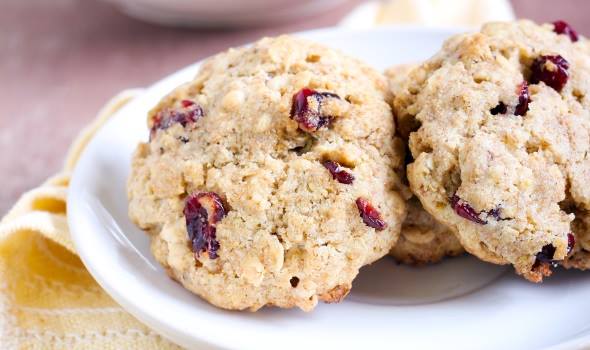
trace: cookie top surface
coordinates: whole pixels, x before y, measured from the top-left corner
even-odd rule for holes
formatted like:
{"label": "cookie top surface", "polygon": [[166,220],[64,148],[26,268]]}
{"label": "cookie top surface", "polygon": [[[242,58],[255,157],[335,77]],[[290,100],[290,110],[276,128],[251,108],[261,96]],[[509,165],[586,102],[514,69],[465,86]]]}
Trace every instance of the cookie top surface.
{"label": "cookie top surface", "polygon": [[393,139],[394,125],[386,81],[382,75],[358,61],[321,45],[286,36],[264,39],[249,47],[229,50],[204,62],[196,78],[164,98],[150,113],[151,142],[139,145],[134,157],[128,187],[130,218],[151,235],[154,255],[174,279],[213,304],[228,309],[257,309],[265,305],[312,309],[318,301],[336,302],[346,295],[359,268],[385,255],[396,241],[405,212],[404,201],[396,191],[402,186],[394,170],[402,167],[401,143]]}
{"label": "cookie top surface", "polygon": [[[447,257],[456,256],[464,253],[464,249],[450,228],[434,219],[422,206],[419,200],[408,190],[403,193],[407,201],[408,214],[402,225],[400,237],[390,253],[396,261],[410,265],[424,265],[438,262]],[[404,86],[409,73],[418,66],[414,64],[404,64],[391,67],[385,71],[385,75],[388,80],[390,89],[393,95],[397,95]],[[396,132],[403,140],[407,142],[410,132],[415,129],[415,118],[400,119],[396,115]],[[406,149],[406,162],[412,162],[410,151]],[[403,176],[404,184],[408,181]]]}
{"label": "cookie top surface", "polygon": [[590,171],[588,153],[590,146],[590,59],[588,45],[584,39],[557,32],[555,25],[536,25],[528,20],[509,23],[492,23],[485,25],[479,33],[455,36],[448,40],[440,52],[410,73],[410,77],[394,99],[394,109],[398,118],[414,120],[415,124],[408,143],[415,161],[408,166],[408,177],[413,191],[433,217],[454,229],[466,250],[485,260],[500,264],[511,263],[518,273],[533,281],[539,281],[550,272],[549,263],[563,260],[572,248],[572,222],[576,216],[582,217],[590,207],[590,188],[584,185]]}

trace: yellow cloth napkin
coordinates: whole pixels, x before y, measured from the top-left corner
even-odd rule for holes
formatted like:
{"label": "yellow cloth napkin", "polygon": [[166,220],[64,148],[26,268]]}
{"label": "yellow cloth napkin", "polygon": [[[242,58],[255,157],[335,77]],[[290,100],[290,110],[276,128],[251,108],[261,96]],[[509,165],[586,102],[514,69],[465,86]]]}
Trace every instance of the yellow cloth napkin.
{"label": "yellow cloth napkin", "polygon": [[70,237],[66,217],[66,198],[70,174],[85,146],[99,128],[109,117],[137,94],[140,90],[128,90],[113,98],[100,112],[95,121],[80,134],[70,149],[62,172],[52,177],[39,187],[24,194],[0,222],[0,349],[172,349],[177,347],[142,324],[116,304],[97,284],[77,256]]}

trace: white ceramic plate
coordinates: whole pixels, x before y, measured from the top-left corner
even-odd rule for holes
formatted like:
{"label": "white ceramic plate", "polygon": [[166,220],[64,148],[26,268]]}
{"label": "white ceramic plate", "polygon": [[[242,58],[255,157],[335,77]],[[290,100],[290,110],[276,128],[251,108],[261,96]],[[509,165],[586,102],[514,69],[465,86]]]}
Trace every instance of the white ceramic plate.
{"label": "white ceramic plate", "polygon": [[[190,348],[290,349],[411,348],[497,349],[582,348],[590,346],[590,273],[559,270],[541,285],[531,284],[515,276],[509,268],[486,264],[469,257],[450,259],[441,264],[420,268],[397,266],[389,257],[362,270],[348,298],[340,304],[320,304],[313,313],[267,308],[256,313],[224,311],[211,306],[169,279],[150,254],[147,237],[131,223],[127,216],[126,181],[130,168],[130,157],[137,143],[147,139],[146,113],[164,95],[178,85],[192,78],[199,67],[196,63],[156,84],[121,110],[101,129],[85,151],[73,175],[68,201],[68,219],[77,250],[91,273],[110,295],[132,314],[171,340]],[[422,60],[434,53],[453,30],[382,28],[362,31],[331,29],[309,32],[301,35],[342,50],[367,61],[380,70],[395,64]]]}
{"label": "white ceramic plate", "polygon": [[237,0],[104,0],[116,5],[124,12],[133,17],[150,22],[168,25],[200,27],[247,26],[255,26],[272,23],[278,23],[295,20],[331,10],[344,1],[342,0]]}

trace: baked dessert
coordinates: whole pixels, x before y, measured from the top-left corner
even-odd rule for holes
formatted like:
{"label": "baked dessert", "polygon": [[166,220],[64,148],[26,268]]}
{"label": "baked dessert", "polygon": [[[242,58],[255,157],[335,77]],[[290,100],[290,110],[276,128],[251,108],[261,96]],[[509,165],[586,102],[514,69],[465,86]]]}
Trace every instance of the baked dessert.
{"label": "baked dessert", "polygon": [[433,218],[429,213],[425,211],[418,199],[415,196],[407,200],[407,206],[408,214],[402,225],[400,237],[390,253],[396,261],[409,265],[420,266],[439,262],[446,257],[451,257],[460,255],[465,252],[463,248],[458,240],[450,229]]}
{"label": "baked dessert", "polygon": [[173,279],[214,305],[228,309],[249,309],[253,311],[267,305],[313,310],[318,301],[337,302],[346,296],[359,269],[387,254],[396,241],[406,212],[404,201],[398,192],[402,185],[396,171],[402,167],[403,145],[393,137],[394,127],[386,80],[382,75],[361,62],[321,45],[287,36],[262,40],[246,48],[231,49],[204,62],[197,76],[165,97],[149,114],[150,141],[139,145],[134,155],[128,184],[129,214],[132,220],[150,235],[152,252]]}
{"label": "baked dessert", "polygon": [[394,100],[394,109],[400,121],[406,119],[413,123],[409,137],[409,146],[414,160],[408,167],[408,178],[412,190],[433,217],[453,230],[466,250],[484,260],[498,264],[512,264],[518,273],[531,281],[538,282],[551,273],[551,266],[564,260],[576,250],[578,256],[585,255],[587,232],[573,221],[584,222],[590,207],[590,189],[585,184],[590,172],[590,114],[589,85],[590,59],[586,41],[564,22],[541,25],[526,20],[508,23],[491,23],[483,26],[480,32],[455,36],[447,40],[440,52],[411,72]]}
{"label": "baked dessert", "polygon": [[[408,214],[402,225],[400,237],[390,253],[396,261],[404,264],[420,266],[438,262],[444,258],[463,254],[464,250],[452,231],[445,225],[435,220],[422,206],[419,200],[407,189],[401,193],[406,198]],[[404,85],[409,73],[412,69],[416,68],[418,64],[404,64],[391,67],[385,71],[385,75],[388,80],[391,92],[395,96]],[[402,119],[396,118],[396,133],[404,142],[406,146],[410,132],[415,128],[414,118],[408,118]],[[406,148],[405,153],[405,163],[412,162],[411,152]],[[405,185],[408,186],[404,171],[401,177]]]}

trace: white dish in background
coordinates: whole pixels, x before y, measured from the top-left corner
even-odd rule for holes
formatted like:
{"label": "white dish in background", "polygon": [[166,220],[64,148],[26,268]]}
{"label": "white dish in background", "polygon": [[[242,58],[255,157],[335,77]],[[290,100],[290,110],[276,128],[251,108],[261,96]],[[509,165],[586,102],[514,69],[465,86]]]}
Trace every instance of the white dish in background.
{"label": "white dish in background", "polygon": [[343,0],[215,0],[104,0],[113,4],[129,16],[153,23],[177,26],[204,27],[245,26],[253,26],[265,24],[292,21],[330,10],[343,2]]}
{"label": "white dish in background", "polygon": [[[194,76],[198,68],[196,63],[164,79],[122,109],[99,131],[82,156],[72,178],[68,200],[68,220],[76,247],[87,268],[105,290],[129,312],[168,338],[189,348],[290,349],[408,348],[415,349],[439,348],[470,349],[535,349],[553,347],[563,349],[588,348],[590,344],[590,273],[559,270],[541,285],[532,284],[514,275],[510,268],[486,264],[471,257],[449,259],[440,264],[419,268],[397,266],[388,257],[362,270],[348,298],[340,304],[321,304],[312,312],[266,308],[256,313],[223,311],[210,305],[169,279],[150,253],[148,239],[127,217],[126,180],[129,173],[131,155],[137,143],[147,139],[146,114],[163,95]],[[359,31],[335,28],[299,34],[363,59],[380,70],[395,64],[420,61],[432,55],[454,30],[403,28],[384,28]]]}
{"label": "white dish in background", "polygon": [[486,22],[497,21],[510,21],[515,19],[514,11],[509,0],[373,0],[362,3],[341,20],[339,25],[351,28],[367,28],[376,26],[387,25],[419,24],[423,26],[438,28],[442,26],[458,26],[468,28],[477,28]]}

